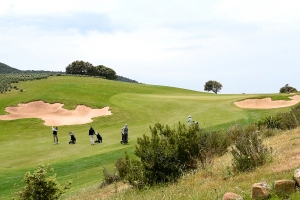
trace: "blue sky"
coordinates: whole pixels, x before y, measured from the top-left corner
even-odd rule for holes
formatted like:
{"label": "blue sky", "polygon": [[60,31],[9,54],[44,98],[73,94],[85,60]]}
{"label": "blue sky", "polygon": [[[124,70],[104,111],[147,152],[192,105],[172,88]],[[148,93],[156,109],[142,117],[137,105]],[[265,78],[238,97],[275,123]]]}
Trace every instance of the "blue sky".
{"label": "blue sky", "polygon": [[64,71],[66,66],[76,60],[88,61],[94,65],[104,65],[113,69],[120,75],[130,78],[142,83],[179,87],[203,92],[205,82],[209,80],[216,80],[223,85],[222,94],[250,93],[277,93],[282,86],[288,84],[300,90],[299,74],[300,70],[300,17],[298,13],[300,9],[300,2],[296,0],[212,0],[208,1],[200,0],[162,0],[141,1],[137,0],[66,0],[62,1],[54,0],[49,1],[19,0],[0,0],[0,61],[15,68],[25,70],[41,70]]}

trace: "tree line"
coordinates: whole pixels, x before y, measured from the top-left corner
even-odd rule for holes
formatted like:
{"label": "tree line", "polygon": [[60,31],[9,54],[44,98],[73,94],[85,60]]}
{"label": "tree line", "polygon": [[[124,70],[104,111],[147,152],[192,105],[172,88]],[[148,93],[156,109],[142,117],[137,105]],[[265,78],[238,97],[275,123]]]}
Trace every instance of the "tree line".
{"label": "tree line", "polygon": [[72,74],[94,76],[98,76],[111,80],[117,80],[118,77],[117,76],[116,72],[112,69],[103,65],[101,65],[93,66],[91,63],[77,60],[73,62],[66,67],[66,74]]}

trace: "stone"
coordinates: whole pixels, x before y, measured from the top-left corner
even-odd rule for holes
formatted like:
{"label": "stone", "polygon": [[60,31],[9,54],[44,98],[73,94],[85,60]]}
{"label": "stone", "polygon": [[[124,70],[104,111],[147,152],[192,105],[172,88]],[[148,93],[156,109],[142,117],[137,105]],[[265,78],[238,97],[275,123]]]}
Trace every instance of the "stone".
{"label": "stone", "polygon": [[261,182],[259,183],[255,183],[252,185],[251,194],[251,199],[256,200],[262,200],[267,199],[270,195],[270,188],[265,182]]}
{"label": "stone", "polygon": [[293,180],[277,180],[276,182],[275,180],[274,186],[274,190],[275,194],[281,197],[287,197],[293,193],[295,192],[296,182]]}
{"label": "stone", "polygon": [[300,186],[300,169],[299,168],[295,170],[294,173],[294,178],[296,181],[298,186]]}
{"label": "stone", "polygon": [[228,192],[224,194],[222,200],[243,200],[243,198],[239,195],[234,193]]}

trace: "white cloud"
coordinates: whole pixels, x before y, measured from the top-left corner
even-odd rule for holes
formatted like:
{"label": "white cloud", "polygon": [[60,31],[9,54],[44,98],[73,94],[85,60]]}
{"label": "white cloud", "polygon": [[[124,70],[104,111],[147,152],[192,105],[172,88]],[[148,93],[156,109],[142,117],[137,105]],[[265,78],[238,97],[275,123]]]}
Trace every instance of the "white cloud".
{"label": "white cloud", "polygon": [[286,1],[278,0],[250,0],[252,1],[246,0],[222,0],[215,8],[215,14],[224,17],[227,19],[239,21],[246,23],[253,23],[251,22],[260,23],[265,23],[269,22],[278,23],[288,23],[298,21],[300,18],[299,12],[300,8],[300,1],[296,0],[284,0]]}
{"label": "white cloud", "polygon": [[1,0],[0,14],[6,14],[29,15],[41,15],[59,13],[63,13],[83,11],[90,12],[109,12],[114,9],[116,1],[110,0],[65,0],[61,1],[59,0],[44,0],[40,1],[34,0],[25,0],[27,1],[19,0]]}

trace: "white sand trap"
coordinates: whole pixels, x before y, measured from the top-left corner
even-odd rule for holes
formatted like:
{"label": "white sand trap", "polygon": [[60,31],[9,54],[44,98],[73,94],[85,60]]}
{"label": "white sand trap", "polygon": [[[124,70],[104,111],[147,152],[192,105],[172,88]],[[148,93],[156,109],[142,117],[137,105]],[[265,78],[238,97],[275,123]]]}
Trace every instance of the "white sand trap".
{"label": "white sand trap", "polygon": [[294,105],[300,102],[300,95],[296,95],[292,97],[289,97],[293,100],[287,101],[282,100],[272,101],[271,98],[257,99],[247,99],[243,101],[237,102],[235,102],[235,105],[242,108],[247,108],[264,109],[268,109],[275,108],[286,107]]}
{"label": "white sand trap", "polygon": [[75,110],[67,110],[62,108],[63,104],[57,103],[52,104],[46,103],[42,101],[37,101],[24,104],[18,104],[18,107],[8,107],[4,110],[11,114],[5,115],[0,115],[0,120],[13,120],[23,118],[40,118],[45,121],[44,125],[51,126],[71,125],[78,124],[84,124],[92,122],[92,118],[100,116],[112,115],[111,111],[109,111],[109,107],[105,107],[101,109],[93,109],[89,107],[82,105],[78,105]]}

